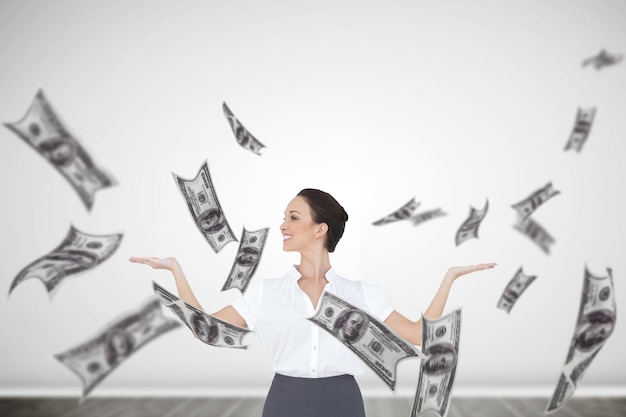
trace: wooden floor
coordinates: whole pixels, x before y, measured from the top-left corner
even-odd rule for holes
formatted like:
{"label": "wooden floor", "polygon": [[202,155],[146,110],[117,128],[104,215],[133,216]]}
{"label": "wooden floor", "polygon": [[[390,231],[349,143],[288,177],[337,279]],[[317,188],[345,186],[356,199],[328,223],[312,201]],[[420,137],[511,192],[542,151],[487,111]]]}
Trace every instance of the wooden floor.
{"label": "wooden floor", "polygon": [[[96,397],[88,398],[81,404],[77,398],[0,398],[0,417],[179,417],[260,417],[264,398],[212,398],[208,397],[170,398],[109,398]],[[543,416],[549,398],[475,398],[453,398],[447,417],[520,417]],[[626,417],[626,398],[574,397],[564,407],[549,415],[555,417]],[[367,417],[409,417],[413,399],[405,397],[385,398],[366,398],[365,405]]]}

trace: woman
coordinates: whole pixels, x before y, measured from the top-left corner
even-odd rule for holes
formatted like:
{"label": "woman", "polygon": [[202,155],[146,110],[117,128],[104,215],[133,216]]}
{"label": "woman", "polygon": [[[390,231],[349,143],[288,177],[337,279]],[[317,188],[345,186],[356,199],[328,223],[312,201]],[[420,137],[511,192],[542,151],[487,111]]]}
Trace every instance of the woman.
{"label": "woman", "polygon": [[[386,324],[411,344],[421,345],[422,320],[412,321],[395,311],[386,293],[377,287],[364,282],[349,280],[338,275],[331,266],[329,258],[343,234],[348,215],[341,205],[329,194],[315,189],[305,189],[289,202],[280,229],[283,236],[283,250],[300,252],[300,263],[292,267],[283,278],[252,280],[243,297],[236,302],[214,313],[215,317],[254,331],[272,358],[275,375],[264,405],[263,417],[323,416],[360,417],[365,415],[362,397],[353,375],[363,373],[363,362],[340,342],[306,318],[313,315],[323,291],[327,291],[366,311]],[[452,284],[460,275],[495,267],[494,262],[470,266],[449,268],[440,287],[424,315],[433,319],[441,316]],[[146,264],[156,269],[168,269],[173,273],[180,297],[193,306],[202,309],[191,289],[178,262],[173,258],[133,258],[129,261]]]}

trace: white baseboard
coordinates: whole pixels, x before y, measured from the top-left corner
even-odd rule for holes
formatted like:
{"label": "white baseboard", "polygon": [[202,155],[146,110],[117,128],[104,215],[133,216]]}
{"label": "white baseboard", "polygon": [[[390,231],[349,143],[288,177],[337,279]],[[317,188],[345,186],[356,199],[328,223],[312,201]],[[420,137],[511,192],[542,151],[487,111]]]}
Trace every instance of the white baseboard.
{"label": "white baseboard", "polygon": [[[138,397],[265,397],[268,388],[245,388],[241,389],[208,388],[174,388],[170,389],[138,388],[129,389],[125,388],[109,388],[101,387],[90,394],[88,398],[103,397],[120,397],[125,398]],[[453,397],[541,397],[548,398],[552,396],[555,387],[539,386],[492,387],[486,386],[476,386],[474,387],[458,387],[453,390]],[[65,388],[12,388],[0,387],[0,398],[49,397],[80,397],[82,392],[79,386],[75,389]],[[575,393],[575,397],[626,397],[626,386],[596,386],[588,387],[580,386]],[[392,392],[388,389],[382,388],[370,389],[362,388],[363,397],[391,398],[396,397],[413,397],[416,392],[403,389]]]}

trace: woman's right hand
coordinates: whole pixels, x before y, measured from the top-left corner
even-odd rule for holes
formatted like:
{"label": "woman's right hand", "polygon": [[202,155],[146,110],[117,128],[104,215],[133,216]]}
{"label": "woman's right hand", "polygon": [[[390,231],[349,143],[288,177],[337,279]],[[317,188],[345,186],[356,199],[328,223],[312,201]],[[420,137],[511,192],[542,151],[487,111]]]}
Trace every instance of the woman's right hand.
{"label": "woman's right hand", "polygon": [[162,258],[154,257],[133,257],[128,258],[130,262],[144,264],[150,266],[154,269],[165,269],[173,272],[176,269],[181,267],[177,260],[173,257]]}

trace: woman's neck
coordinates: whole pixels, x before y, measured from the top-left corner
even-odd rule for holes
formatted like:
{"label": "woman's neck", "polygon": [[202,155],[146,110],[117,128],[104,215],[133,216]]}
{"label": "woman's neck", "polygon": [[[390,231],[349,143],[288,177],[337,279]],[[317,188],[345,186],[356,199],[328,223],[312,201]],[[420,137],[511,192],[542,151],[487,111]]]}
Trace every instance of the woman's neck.
{"label": "woman's neck", "polygon": [[304,279],[311,279],[319,282],[326,281],[325,274],[331,267],[328,250],[324,249],[316,253],[301,253],[301,258],[300,263],[297,268]]}

